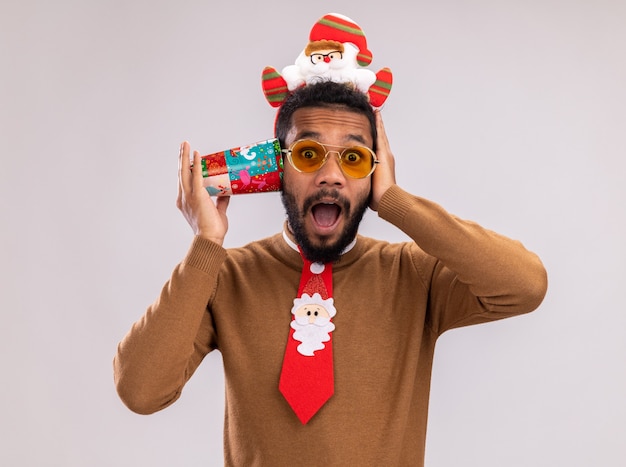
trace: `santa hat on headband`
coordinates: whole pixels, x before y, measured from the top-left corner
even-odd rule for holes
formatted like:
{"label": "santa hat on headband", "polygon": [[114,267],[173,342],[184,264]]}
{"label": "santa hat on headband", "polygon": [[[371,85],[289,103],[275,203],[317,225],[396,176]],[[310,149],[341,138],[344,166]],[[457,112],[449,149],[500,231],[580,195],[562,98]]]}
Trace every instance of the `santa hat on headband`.
{"label": "santa hat on headband", "polygon": [[357,61],[359,65],[364,67],[369,65],[372,61],[373,56],[371,52],[367,47],[367,43],[365,35],[362,29],[354,22],[349,18],[343,15],[335,13],[331,13],[321,17],[312,28],[310,32],[309,38],[311,42],[326,40],[330,40],[342,43],[352,43],[358,48],[359,52],[357,56]]}

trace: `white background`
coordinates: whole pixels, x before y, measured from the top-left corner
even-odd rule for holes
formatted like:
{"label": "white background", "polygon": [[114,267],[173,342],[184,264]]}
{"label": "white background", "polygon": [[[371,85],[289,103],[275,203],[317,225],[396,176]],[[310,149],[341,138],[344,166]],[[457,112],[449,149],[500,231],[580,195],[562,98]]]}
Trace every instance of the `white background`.
{"label": "white background", "polygon": [[[258,2],[166,1],[4,0],[0,7],[0,202],[1,226],[0,361],[0,464],[10,466],[219,466],[222,462],[223,381],[218,353],[208,356],[175,405],[151,417],[132,414],[118,399],[113,386],[111,362],[117,343],[154,298],[188,248],[192,233],[175,206],[178,145],[183,139],[207,153],[272,137],[274,111],[261,95],[260,74],[266,64],[281,69],[295,60],[316,20],[327,12],[345,13],[364,27],[374,57],[373,70],[388,66],[394,71],[394,86],[383,113],[397,163],[399,184],[411,192],[437,201],[453,213],[520,240],[541,256],[549,273],[549,292],[539,311],[519,318],[449,332],[440,339],[435,360],[427,448],[427,466],[626,466],[626,307],[623,300],[625,247],[626,3],[619,0],[567,0],[317,1],[313,6],[288,0]],[[278,194],[240,196],[231,201],[228,246],[236,246],[279,231],[284,217]],[[361,230],[365,234],[394,241],[405,237],[370,212]]]}

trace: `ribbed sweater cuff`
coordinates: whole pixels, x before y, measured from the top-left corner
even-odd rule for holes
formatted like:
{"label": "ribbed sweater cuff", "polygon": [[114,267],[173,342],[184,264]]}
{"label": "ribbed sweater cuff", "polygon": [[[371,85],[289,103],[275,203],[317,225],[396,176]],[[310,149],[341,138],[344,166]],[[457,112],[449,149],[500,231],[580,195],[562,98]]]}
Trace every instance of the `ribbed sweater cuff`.
{"label": "ribbed sweater cuff", "polygon": [[383,195],[379,204],[378,211],[378,215],[383,219],[400,228],[402,228],[405,217],[407,213],[411,209],[414,198],[397,185],[393,185]]}
{"label": "ribbed sweater cuff", "polygon": [[183,263],[207,273],[220,267],[227,255],[226,249],[216,243],[198,236],[195,236],[185,258],[184,257]]}

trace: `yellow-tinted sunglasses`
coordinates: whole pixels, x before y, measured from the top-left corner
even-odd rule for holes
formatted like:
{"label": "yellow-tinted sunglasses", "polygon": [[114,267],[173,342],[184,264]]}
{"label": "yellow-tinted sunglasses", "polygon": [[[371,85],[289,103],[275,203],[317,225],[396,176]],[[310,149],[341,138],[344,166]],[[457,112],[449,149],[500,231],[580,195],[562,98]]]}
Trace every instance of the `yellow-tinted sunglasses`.
{"label": "yellow-tinted sunglasses", "polygon": [[[329,153],[336,153],[338,156],[340,168],[346,176],[357,179],[364,178],[372,174],[378,161],[375,154],[371,149],[361,146],[357,146],[347,147],[324,144],[312,140],[305,139],[294,142],[289,149],[283,149],[282,152],[286,154],[290,163],[294,169],[300,172],[307,173],[311,173],[320,169],[328,159]],[[340,151],[329,151],[325,146],[340,148],[344,149]]]}

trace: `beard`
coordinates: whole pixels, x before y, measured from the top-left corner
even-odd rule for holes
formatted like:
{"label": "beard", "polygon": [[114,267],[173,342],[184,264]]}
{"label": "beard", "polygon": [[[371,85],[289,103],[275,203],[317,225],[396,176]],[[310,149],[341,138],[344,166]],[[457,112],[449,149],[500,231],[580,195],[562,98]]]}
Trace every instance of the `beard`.
{"label": "beard", "polygon": [[[304,256],[311,262],[330,263],[338,260],[347,246],[353,241],[357,234],[360,223],[369,204],[371,195],[363,197],[356,206],[352,207],[350,202],[339,194],[337,189],[322,189],[316,194],[304,200],[302,210],[298,207],[295,197],[287,188],[283,186],[281,197],[287,216],[288,224],[295,238],[296,242],[300,247]],[[325,197],[333,197],[341,208],[340,216],[344,216],[346,220],[345,227],[339,238],[334,242],[323,238],[319,239],[319,244],[314,244],[307,234],[305,228],[305,217],[314,205]]]}

